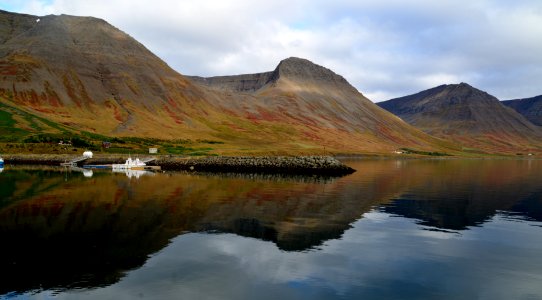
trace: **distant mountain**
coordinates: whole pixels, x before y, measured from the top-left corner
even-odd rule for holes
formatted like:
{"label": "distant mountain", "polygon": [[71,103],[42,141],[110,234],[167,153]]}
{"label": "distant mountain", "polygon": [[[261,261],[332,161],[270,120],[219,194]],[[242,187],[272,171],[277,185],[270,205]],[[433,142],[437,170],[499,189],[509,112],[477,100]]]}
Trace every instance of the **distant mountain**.
{"label": "distant mountain", "polygon": [[541,148],[542,140],[542,134],[541,130],[515,111],[505,106],[496,98],[465,83],[457,84],[443,85],[415,94],[378,103],[379,106],[395,114],[410,124],[415,126],[432,135],[452,140],[462,145],[465,150],[481,150],[491,152],[515,152],[534,151]]}
{"label": "distant mountain", "polygon": [[542,95],[530,98],[512,100],[502,101],[503,104],[507,106],[512,108],[521,114],[535,125],[542,126]]}
{"label": "distant mountain", "polygon": [[[0,105],[0,109],[13,118],[13,128],[35,131],[39,128],[55,129],[39,124],[50,122],[58,126],[111,136],[132,136],[168,139],[213,140],[224,142],[222,153],[242,153],[356,152],[387,152],[402,147],[430,150],[454,151],[448,143],[425,134],[378,107],[362,95],[343,78],[330,70],[303,59],[291,58],[282,61],[274,71],[259,74],[205,78],[197,77],[188,78],[178,73],[133,38],[102,20],[90,17],[58,16],[53,15],[41,17],[0,11]],[[45,121],[35,122],[25,121],[16,110],[22,110],[31,115],[28,119]]]}

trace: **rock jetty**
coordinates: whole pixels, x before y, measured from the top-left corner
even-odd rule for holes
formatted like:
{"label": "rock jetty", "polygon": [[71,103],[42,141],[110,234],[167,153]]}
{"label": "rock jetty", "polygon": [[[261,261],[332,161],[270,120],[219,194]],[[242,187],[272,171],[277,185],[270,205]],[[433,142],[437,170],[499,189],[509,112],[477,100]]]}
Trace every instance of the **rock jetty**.
{"label": "rock jetty", "polygon": [[345,175],[355,172],[355,170],[345,165],[335,158],[328,156],[297,156],[293,157],[283,156],[266,156],[252,157],[245,156],[241,157],[214,157],[183,159],[169,159],[171,158],[160,159],[154,162],[164,170],[181,170],[192,171],[215,172],[261,173],[309,174],[340,175]]}
{"label": "rock jetty", "polygon": [[[178,170],[202,172],[253,173],[284,174],[332,175],[346,175],[355,172],[355,170],[345,165],[334,157],[328,156],[258,156],[252,157],[248,156],[232,157],[225,156],[194,158],[190,158],[166,155],[161,156],[157,156],[155,161],[149,164],[159,166],[164,170]],[[8,155],[4,157],[6,164],[56,165],[69,160],[74,157],[63,155],[42,155],[34,154],[32,155]],[[98,154],[80,164],[104,164],[123,163],[126,157],[121,155],[102,155]]]}

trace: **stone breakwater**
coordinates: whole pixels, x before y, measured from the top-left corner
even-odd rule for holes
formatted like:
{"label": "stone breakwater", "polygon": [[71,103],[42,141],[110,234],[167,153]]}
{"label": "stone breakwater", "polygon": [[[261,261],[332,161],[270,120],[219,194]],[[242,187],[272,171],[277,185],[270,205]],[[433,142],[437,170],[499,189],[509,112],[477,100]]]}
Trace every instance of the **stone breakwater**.
{"label": "stone breakwater", "polygon": [[355,172],[355,170],[345,165],[335,158],[328,156],[299,156],[295,157],[277,156],[263,156],[259,157],[215,157],[184,159],[160,159],[154,162],[164,170],[184,170],[188,171],[250,173],[274,173],[297,174],[314,174],[337,175],[345,175]]}
{"label": "stone breakwater", "polygon": [[[355,170],[345,165],[335,158],[328,156],[290,156],[226,157],[184,158],[174,156],[165,155],[161,156],[157,156],[155,160],[148,165],[155,165],[159,166],[164,170],[179,170],[201,172],[257,173],[292,174],[341,175],[349,174],[355,172]],[[58,165],[63,162],[70,160],[74,156],[60,155],[35,155],[9,155],[4,157],[6,164],[52,165]],[[79,164],[104,164],[123,163],[126,158],[125,155],[98,155]]]}

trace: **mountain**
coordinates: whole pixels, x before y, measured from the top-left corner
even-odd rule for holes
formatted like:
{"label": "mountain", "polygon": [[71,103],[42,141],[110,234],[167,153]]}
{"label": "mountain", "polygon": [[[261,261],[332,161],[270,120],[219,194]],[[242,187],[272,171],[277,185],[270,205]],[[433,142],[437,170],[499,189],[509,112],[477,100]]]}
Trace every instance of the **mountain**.
{"label": "mountain", "polygon": [[[388,152],[403,146],[423,150],[450,150],[451,146],[445,142],[427,135],[378,107],[360,93],[343,78],[330,70],[303,59],[291,58],[281,61],[274,71],[257,74],[206,78],[184,76],[171,69],[167,64],[130,36],[101,19],[63,15],[33,16],[0,11],[0,112],[10,118],[8,131],[12,129],[24,129],[30,134],[44,130],[55,132],[80,131],[116,137],[148,137],[172,140],[215,140],[217,153],[318,153],[331,151],[337,153]],[[18,109],[32,117],[23,118]],[[55,124],[43,127],[42,123]]]}
{"label": "mountain", "polygon": [[510,100],[502,101],[503,104],[515,110],[521,114],[535,125],[542,126],[542,95],[540,95],[535,97],[522,99]]}
{"label": "mountain", "polygon": [[[444,142],[429,136],[414,128],[380,108],[360,93],[341,76],[328,69],[301,58],[291,57],[280,62],[273,72],[204,78],[200,77],[189,77],[196,83],[205,88],[224,93],[229,100],[227,109],[258,124],[287,124],[287,130],[293,130],[304,139],[331,148],[346,149],[351,148],[367,152],[388,152],[402,146],[427,149],[442,149],[451,146]],[[298,145],[303,147],[304,142],[300,141]],[[276,128],[280,131],[284,128]]]}
{"label": "mountain", "polygon": [[517,112],[505,106],[496,98],[465,83],[457,84],[443,85],[411,95],[378,103],[379,106],[395,114],[410,124],[415,126],[432,135],[452,140],[463,146],[466,151],[505,152],[509,153],[520,152],[540,151],[542,143],[542,131],[532,124]]}
{"label": "mountain", "polygon": [[[50,119],[69,126],[90,131],[110,134],[141,135],[164,132],[163,137],[172,135],[175,122],[167,114],[176,116],[194,110],[202,113],[195,105],[203,93],[192,86],[189,81],[174,71],[142,45],[128,35],[102,20],[90,17],[58,16],[53,15],[42,17],[16,14],[0,11],[0,77],[0,94],[11,103],[37,113]],[[183,111],[176,108],[183,103]],[[146,126],[138,126],[141,122]]]}

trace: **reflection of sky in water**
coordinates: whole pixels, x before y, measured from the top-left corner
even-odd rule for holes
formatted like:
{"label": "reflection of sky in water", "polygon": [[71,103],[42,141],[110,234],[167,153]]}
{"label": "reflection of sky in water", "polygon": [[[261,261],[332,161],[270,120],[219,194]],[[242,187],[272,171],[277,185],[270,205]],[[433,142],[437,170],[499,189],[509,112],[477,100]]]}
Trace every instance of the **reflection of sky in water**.
{"label": "reflection of sky in water", "polygon": [[[346,231],[341,239],[328,241],[318,249],[301,252],[283,252],[268,242],[226,234],[185,234],[174,239],[170,245],[152,256],[142,268],[129,272],[121,282],[102,289],[64,293],[53,296],[58,299],[71,298],[110,299],[174,299],[329,299],[333,298],[356,299],[486,299],[537,299],[542,296],[542,262],[539,258],[542,251],[542,230],[532,230],[532,226],[540,223],[515,219],[499,214],[483,225],[459,233],[427,230],[413,220],[394,216],[373,210],[353,224],[353,228]],[[48,298],[52,296],[49,291],[32,296],[36,298]]]}
{"label": "reflection of sky in water", "polygon": [[353,162],[358,172],[346,177],[330,179],[244,175],[164,173],[142,176],[134,183],[134,176],[97,170],[90,179],[78,172],[59,172],[52,169],[7,170],[0,176],[0,236],[9,247],[0,248],[0,263],[5,275],[0,288],[5,293],[15,290],[28,293],[19,298],[146,299],[360,299],[518,299],[542,298],[542,262],[539,258],[542,248],[542,161],[489,161],[461,160],[371,161]]}

